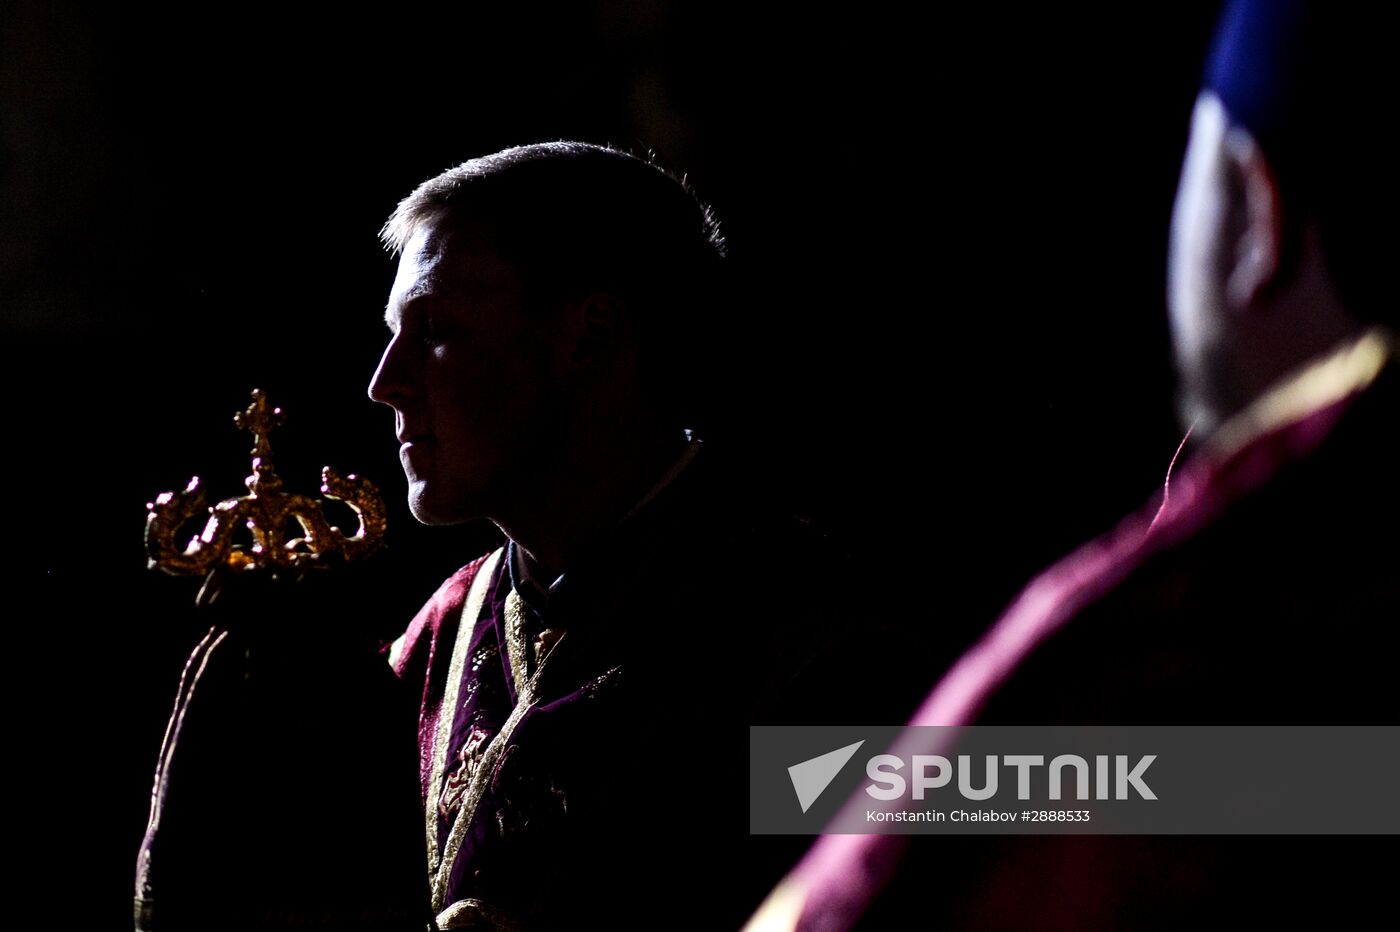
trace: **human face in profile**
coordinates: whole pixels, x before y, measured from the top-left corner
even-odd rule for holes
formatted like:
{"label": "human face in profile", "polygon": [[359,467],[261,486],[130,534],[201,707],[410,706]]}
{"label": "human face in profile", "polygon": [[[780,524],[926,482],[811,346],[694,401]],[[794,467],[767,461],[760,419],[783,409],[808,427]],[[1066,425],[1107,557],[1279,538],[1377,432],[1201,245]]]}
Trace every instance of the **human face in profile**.
{"label": "human face in profile", "polygon": [[481,517],[499,518],[526,485],[533,461],[546,454],[548,433],[557,420],[549,318],[525,313],[520,279],[512,265],[499,257],[482,230],[422,224],[404,248],[384,316],[391,335],[368,391],[371,399],[393,407],[401,460],[408,481],[410,510],[426,524],[450,524]]}

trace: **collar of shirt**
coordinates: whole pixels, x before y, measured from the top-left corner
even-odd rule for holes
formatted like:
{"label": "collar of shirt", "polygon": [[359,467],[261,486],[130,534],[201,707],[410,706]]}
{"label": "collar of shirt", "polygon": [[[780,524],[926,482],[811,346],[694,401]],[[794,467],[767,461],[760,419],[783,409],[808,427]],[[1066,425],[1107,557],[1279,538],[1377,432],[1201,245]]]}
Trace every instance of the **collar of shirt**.
{"label": "collar of shirt", "polygon": [[1299,422],[1325,408],[1364,391],[1400,353],[1400,338],[1385,328],[1375,327],[1339,344],[1336,348],[1302,367],[1224,423],[1206,443],[1207,454],[1218,462],[1233,457],[1259,438]]}

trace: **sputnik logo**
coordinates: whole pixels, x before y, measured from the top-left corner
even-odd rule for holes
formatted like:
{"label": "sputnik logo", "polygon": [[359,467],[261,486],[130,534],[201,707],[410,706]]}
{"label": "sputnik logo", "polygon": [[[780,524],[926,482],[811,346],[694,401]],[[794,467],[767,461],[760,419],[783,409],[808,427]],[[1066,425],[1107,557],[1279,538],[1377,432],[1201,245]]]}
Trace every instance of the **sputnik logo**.
{"label": "sputnik logo", "polygon": [[807,812],[810,807],[825,790],[865,742],[863,740],[790,766],[788,772],[803,813]]}

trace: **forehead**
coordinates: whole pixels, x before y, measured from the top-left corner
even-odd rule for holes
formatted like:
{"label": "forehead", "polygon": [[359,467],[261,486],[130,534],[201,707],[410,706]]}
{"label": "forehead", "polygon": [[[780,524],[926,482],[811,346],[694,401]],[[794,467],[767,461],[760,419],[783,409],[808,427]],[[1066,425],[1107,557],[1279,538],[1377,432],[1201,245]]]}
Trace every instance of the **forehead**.
{"label": "forehead", "polygon": [[388,315],[406,303],[420,297],[504,297],[517,294],[519,285],[514,268],[499,257],[486,230],[476,226],[459,226],[425,221],[419,224],[401,254],[390,296]]}

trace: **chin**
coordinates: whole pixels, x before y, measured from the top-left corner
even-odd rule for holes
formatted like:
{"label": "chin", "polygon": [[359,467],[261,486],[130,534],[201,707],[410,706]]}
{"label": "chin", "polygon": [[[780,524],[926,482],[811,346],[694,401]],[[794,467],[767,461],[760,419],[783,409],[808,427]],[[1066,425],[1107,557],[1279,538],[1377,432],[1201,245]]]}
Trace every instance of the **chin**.
{"label": "chin", "polygon": [[421,499],[410,496],[409,505],[410,512],[419,523],[429,526],[447,526],[463,522],[469,519],[454,514]]}
{"label": "chin", "polygon": [[409,509],[416,520],[425,525],[432,526],[450,526],[483,517],[478,510],[472,507],[468,496],[450,496],[446,501],[444,496],[422,487],[422,483],[411,483],[408,498]]}

